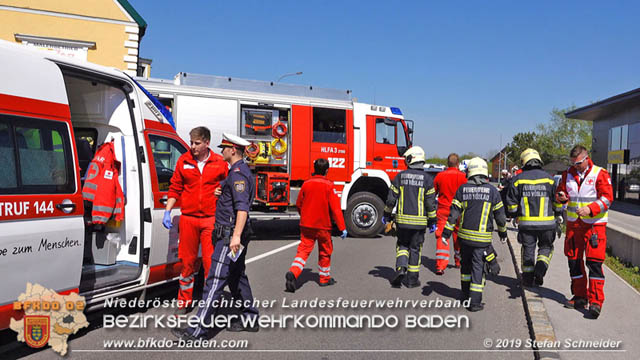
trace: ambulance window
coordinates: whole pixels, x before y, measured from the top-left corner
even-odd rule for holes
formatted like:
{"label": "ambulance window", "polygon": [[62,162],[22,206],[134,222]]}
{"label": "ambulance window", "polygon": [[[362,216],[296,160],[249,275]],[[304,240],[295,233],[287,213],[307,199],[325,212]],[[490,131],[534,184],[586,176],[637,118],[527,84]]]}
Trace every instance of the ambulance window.
{"label": "ambulance window", "polygon": [[382,144],[392,144],[392,145],[396,143],[395,139],[396,131],[396,124],[391,125],[390,123],[385,123],[384,118],[376,118],[376,142]]}
{"label": "ambulance window", "polygon": [[13,188],[17,188],[17,183],[15,155],[13,141],[12,130],[4,120],[0,120],[0,162],[3,166],[2,170],[3,176],[0,176],[0,189]]}
{"label": "ambulance window", "polygon": [[159,191],[168,191],[171,177],[172,177],[178,158],[188,150],[175,139],[165,137],[156,135],[149,135],[149,140],[151,145],[156,171],[159,188]]}
{"label": "ambulance window", "polygon": [[[11,149],[14,154],[14,161],[8,163],[13,164],[13,170],[9,170],[15,180],[6,186],[8,193],[34,194],[57,193],[73,193],[75,189],[75,182],[74,177],[75,167],[72,160],[71,144],[68,135],[69,131],[67,125],[61,122],[33,119],[27,119],[16,117],[6,117],[7,121],[4,124],[4,129],[0,128],[0,133],[5,129],[12,137]],[[5,149],[0,150],[4,154]]]}
{"label": "ambulance window", "polygon": [[313,111],[313,142],[337,143],[346,144],[346,111],[339,109],[318,108],[314,106]]}

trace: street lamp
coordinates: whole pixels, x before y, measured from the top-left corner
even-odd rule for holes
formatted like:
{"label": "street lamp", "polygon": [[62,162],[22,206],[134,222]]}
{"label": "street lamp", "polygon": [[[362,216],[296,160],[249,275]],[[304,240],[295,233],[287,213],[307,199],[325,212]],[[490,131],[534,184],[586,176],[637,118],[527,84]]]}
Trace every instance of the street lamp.
{"label": "street lamp", "polygon": [[285,74],[279,77],[279,79],[275,82],[277,83],[284,78],[290,76],[294,76],[301,75],[304,73],[300,71],[301,72],[289,73]]}

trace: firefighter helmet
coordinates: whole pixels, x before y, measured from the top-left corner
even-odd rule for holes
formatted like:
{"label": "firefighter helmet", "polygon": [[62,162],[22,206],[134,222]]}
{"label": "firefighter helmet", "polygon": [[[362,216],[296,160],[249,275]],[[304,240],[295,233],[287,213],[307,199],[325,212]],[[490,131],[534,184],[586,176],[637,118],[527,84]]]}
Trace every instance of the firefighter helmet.
{"label": "firefighter helmet", "polygon": [[522,165],[523,166],[529,162],[531,160],[536,159],[540,161],[542,164],[542,160],[537,150],[530,148],[528,148],[522,152],[520,156],[521,161]]}
{"label": "firefighter helmet", "polygon": [[423,149],[419,146],[413,146],[407,150],[403,155],[409,165],[414,164],[420,162],[425,162],[425,153]]}
{"label": "firefighter helmet", "polygon": [[487,177],[488,177],[488,166],[486,162],[486,161],[479,157],[475,157],[468,162],[468,170],[467,177],[469,178],[473,176],[479,175],[483,175]]}

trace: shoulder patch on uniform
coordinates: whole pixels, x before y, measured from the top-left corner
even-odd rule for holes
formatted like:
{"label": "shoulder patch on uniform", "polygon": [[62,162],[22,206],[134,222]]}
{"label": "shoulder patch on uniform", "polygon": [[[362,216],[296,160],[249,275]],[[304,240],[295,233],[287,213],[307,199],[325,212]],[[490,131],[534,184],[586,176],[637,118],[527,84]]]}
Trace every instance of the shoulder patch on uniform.
{"label": "shoulder patch on uniform", "polygon": [[238,181],[234,181],[234,188],[236,192],[244,192],[245,188],[245,182],[244,180],[240,180]]}
{"label": "shoulder patch on uniform", "polygon": [[104,178],[110,180],[112,180],[113,176],[113,172],[109,170],[106,170],[104,174]]}

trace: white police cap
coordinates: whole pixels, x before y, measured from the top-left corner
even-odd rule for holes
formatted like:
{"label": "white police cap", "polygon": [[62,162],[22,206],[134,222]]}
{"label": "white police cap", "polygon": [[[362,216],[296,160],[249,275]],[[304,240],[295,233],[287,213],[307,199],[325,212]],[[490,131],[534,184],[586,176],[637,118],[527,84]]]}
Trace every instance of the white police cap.
{"label": "white police cap", "polygon": [[250,145],[250,142],[238,136],[232,134],[224,133],[223,132],[223,137],[222,142],[218,146],[219,148],[230,147],[245,147]]}

